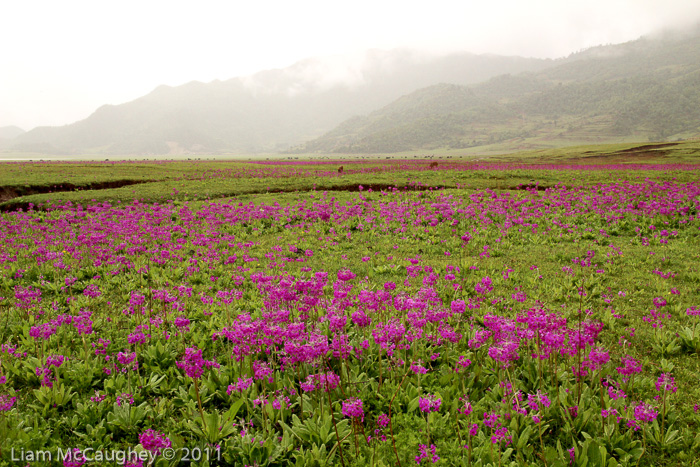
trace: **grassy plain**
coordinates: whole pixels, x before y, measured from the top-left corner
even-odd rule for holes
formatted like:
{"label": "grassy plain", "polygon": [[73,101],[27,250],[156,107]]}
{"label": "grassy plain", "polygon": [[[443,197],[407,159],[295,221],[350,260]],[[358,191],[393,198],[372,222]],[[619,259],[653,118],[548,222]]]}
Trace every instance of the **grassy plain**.
{"label": "grassy plain", "polygon": [[[337,161],[325,165],[219,162],[2,164],[0,177],[8,194],[18,185],[32,190],[69,183],[79,187],[130,180],[140,183],[118,188],[33,194],[6,200],[0,220],[0,260],[4,275],[0,293],[0,379],[0,465],[10,465],[8,449],[153,449],[155,438],[179,448],[209,450],[209,465],[454,465],[473,466],[697,465],[700,446],[700,270],[700,185],[696,142],[672,146],[622,145],[499,156],[488,163],[466,159]],[[179,465],[160,456],[155,465]],[[186,347],[203,351],[200,361]]]}

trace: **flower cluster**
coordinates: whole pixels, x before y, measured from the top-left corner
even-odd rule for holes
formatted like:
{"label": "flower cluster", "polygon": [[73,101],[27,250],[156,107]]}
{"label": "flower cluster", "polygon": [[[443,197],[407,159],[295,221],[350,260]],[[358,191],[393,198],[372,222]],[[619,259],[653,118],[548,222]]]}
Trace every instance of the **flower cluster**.
{"label": "flower cluster", "polygon": [[[431,463],[435,463],[441,458],[436,454],[437,448],[433,443],[429,448],[426,444],[419,444],[419,454],[415,458],[416,463],[420,464],[423,459],[430,459]],[[429,455],[428,450],[431,450]]]}
{"label": "flower cluster", "polygon": [[342,404],[342,413],[344,416],[364,421],[364,416],[363,403],[361,399],[357,398],[351,398],[346,400]]}
{"label": "flower cluster", "polygon": [[158,455],[162,453],[163,449],[171,447],[171,443],[170,439],[160,432],[150,429],[148,429],[139,435],[139,442],[145,450],[152,452]]}
{"label": "flower cluster", "polygon": [[186,349],[185,354],[182,360],[176,362],[177,367],[183,369],[186,375],[194,379],[200,378],[206,368],[214,367],[218,368],[219,364],[213,361],[203,359],[201,349],[191,347]]}
{"label": "flower cluster", "polygon": [[422,413],[426,413],[435,412],[439,411],[442,401],[442,399],[435,395],[427,395],[427,397],[419,397],[419,407]]}

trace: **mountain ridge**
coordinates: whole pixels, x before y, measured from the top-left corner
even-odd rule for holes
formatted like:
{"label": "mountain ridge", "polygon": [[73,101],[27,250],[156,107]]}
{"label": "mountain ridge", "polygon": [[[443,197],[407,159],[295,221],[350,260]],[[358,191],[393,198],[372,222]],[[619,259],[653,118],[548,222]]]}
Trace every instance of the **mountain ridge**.
{"label": "mountain ridge", "polygon": [[15,139],[13,150],[71,154],[89,152],[109,154],[145,153],[150,154],[277,151],[321,135],[350,116],[371,111],[410,91],[444,80],[471,83],[506,72],[535,71],[551,65],[553,60],[479,55],[464,53],[433,57],[419,56],[410,51],[401,50],[389,52],[371,51],[352,64],[327,63],[319,59],[308,59],[284,69],[262,71],[248,77],[203,83],[195,81],[174,87],[161,85],[142,97],[123,104],[102,106],[84,120],[60,127],[38,127]]}
{"label": "mountain ridge", "polygon": [[[685,37],[661,40],[641,39],[622,44],[591,48],[543,70],[495,77],[485,82],[469,86],[451,86],[435,85],[409,94],[371,113],[344,122],[323,136],[294,148],[298,152],[335,152],[339,153],[386,152],[464,148],[513,142],[505,149],[519,149],[522,144],[545,146],[578,142],[616,141],[630,138],[661,140],[700,135],[700,33]],[[466,90],[471,91],[471,101],[464,100]]]}

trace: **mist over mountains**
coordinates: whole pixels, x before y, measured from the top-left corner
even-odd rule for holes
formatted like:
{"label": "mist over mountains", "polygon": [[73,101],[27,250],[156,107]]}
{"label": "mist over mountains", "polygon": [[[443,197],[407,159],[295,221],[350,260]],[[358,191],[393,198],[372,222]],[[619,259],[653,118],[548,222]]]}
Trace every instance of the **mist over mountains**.
{"label": "mist over mountains", "polygon": [[193,82],[177,87],[161,86],[141,98],[124,104],[102,106],[86,119],[60,127],[39,127],[24,133],[0,133],[0,148],[51,154],[194,154],[293,151],[316,152],[389,152],[446,147],[471,147],[511,140],[546,140],[553,144],[565,144],[570,141],[633,137],[663,139],[700,134],[700,33],[680,36],[645,38],[624,44],[597,47],[556,60],[461,53],[436,57],[405,50],[371,51],[352,60],[336,57],[303,60],[288,68],[260,72],[251,76],[207,83]]}
{"label": "mist over mountains", "polygon": [[567,145],[579,142],[604,142],[631,140],[665,140],[700,136],[700,34],[650,39],[645,38],[625,44],[598,47],[573,55],[551,67],[535,72],[498,76],[477,85],[467,86],[440,84],[417,90],[368,115],[349,119],[322,137],[295,148],[304,152],[389,152],[454,148],[484,147],[501,143],[503,148],[513,150]]}

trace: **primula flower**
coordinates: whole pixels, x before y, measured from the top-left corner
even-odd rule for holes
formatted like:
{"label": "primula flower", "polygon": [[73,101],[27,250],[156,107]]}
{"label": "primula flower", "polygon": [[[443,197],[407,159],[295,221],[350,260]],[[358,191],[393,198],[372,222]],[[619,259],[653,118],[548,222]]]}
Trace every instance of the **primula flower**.
{"label": "primula flower", "polygon": [[352,273],[349,269],[345,269],[343,270],[338,271],[337,275],[338,279],[344,282],[350,281],[351,280],[356,277],[356,274]]}
{"label": "primula flower", "polygon": [[421,361],[417,361],[419,362],[413,362],[410,367],[410,370],[414,372],[414,374],[426,374],[429,370],[423,366]]}
{"label": "primula flower", "polygon": [[175,326],[184,331],[189,331],[190,320],[184,316],[180,316],[175,318],[174,322]]}
{"label": "primula flower", "polygon": [[598,370],[607,363],[610,359],[609,353],[604,349],[597,346],[592,348],[589,354],[588,358],[586,362],[586,366],[592,370]]}
{"label": "primula flower", "polygon": [[494,428],[495,427],[497,422],[500,417],[500,415],[494,412],[488,413],[485,412],[483,415],[484,421],[484,425],[490,428]]}
{"label": "primula flower", "polygon": [[477,293],[480,294],[485,295],[492,291],[493,290],[492,281],[489,276],[485,276],[481,281],[480,283],[476,284],[474,288]]}
{"label": "primula flower", "polygon": [[41,379],[41,386],[54,387],[51,379],[52,374],[52,370],[48,367],[36,367],[35,370],[35,375]]}
{"label": "primula flower", "polygon": [[80,467],[84,465],[87,461],[84,456],[78,448],[74,448],[74,449],[67,451],[63,459],[63,467]]}
{"label": "primula flower", "polygon": [[451,302],[451,311],[454,313],[461,314],[465,312],[466,310],[466,303],[462,300],[455,300]]}
{"label": "primula flower", "polygon": [[129,344],[144,344],[146,341],[146,336],[143,332],[139,331],[138,332],[132,333],[127,336],[127,340]]}
{"label": "primula flower", "polygon": [[377,424],[381,427],[383,428],[387,426],[388,426],[390,420],[389,419],[388,415],[384,413],[380,414],[377,420]]}
{"label": "primula flower", "polygon": [[455,371],[458,372],[467,368],[471,365],[471,360],[467,359],[464,355],[458,357],[458,361],[456,363]]}
{"label": "primula flower", "polygon": [[520,291],[515,292],[517,293],[512,294],[512,299],[518,302],[524,302],[527,300],[527,296],[524,292]]}
{"label": "primula flower", "polygon": [[364,413],[362,400],[358,398],[351,398],[346,400],[342,404],[342,414],[347,417],[358,419],[358,418],[362,421],[364,421]]}
{"label": "primula flower", "polygon": [[657,418],[658,414],[657,408],[645,402],[640,401],[638,405],[634,407],[634,418],[638,421],[643,423],[647,423],[651,422]]}
{"label": "primula flower", "polygon": [[90,398],[91,401],[97,403],[99,403],[105,400],[106,398],[106,394],[100,394],[99,391],[95,390],[95,395]]}
{"label": "primula flower", "polygon": [[186,375],[192,378],[201,378],[205,368],[215,367],[218,368],[219,364],[213,361],[205,360],[202,357],[202,350],[197,348],[190,348],[192,347],[186,349],[185,355],[182,360],[176,362],[177,366],[185,371]]}
{"label": "primula flower", "polygon": [[674,378],[672,375],[666,373],[662,373],[658,379],[655,386],[657,391],[671,391],[672,393],[676,393],[677,389]]}
{"label": "primula flower", "polygon": [[[422,443],[419,447],[419,454],[414,458],[419,465],[423,459],[429,457],[428,450],[428,446]],[[440,458],[436,453],[436,447],[434,444],[430,446],[430,458],[432,463],[436,463]]]}
{"label": "primula flower", "polygon": [[56,333],[57,327],[50,323],[43,323],[43,324],[31,327],[29,332],[30,336],[36,339],[40,339],[47,340],[52,335]]}
{"label": "primula flower", "polygon": [[152,452],[158,455],[162,452],[163,449],[171,447],[171,442],[169,438],[165,436],[165,434],[152,429],[148,429],[139,435],[139,442],[145,450]]}
{"label": "primula flower", "polygon": [[325,373],[309,375],[304,383],[300,383],[301,389],[305,392],[310,392],[319,389],[323,389],[325,393],[336,388],[340,381],[340,377],[331,372]]}
{"label": "primula flower", "polygon": [[458,407],[458,413],[468,416],[472,413],[473,409],[471,404],[467,396],[463,396],[459,398],[462,403],[463,403],[461,407]]}
{"label": "primula flower", "polygon": [[419,405],[421,412],[427,413],[439,411],[442,401],[443,400],[435,395],[428,395],[425,398],[421,397],[419,399]]}
{"label": "primula flower", "polygon": [[245,378],[239,377],[237,383],[234,385],[229,385],[227,389],[227,394],[231,394],[233,392],[243,392],[251,386],[253,382],[253,378]]}
{"label": "primula flower", "polygon": [[89,284],[83,291],[83,295],[88,297],[95,298],[99,297],[102,293],[98,285],[94,284]]}
{"label": "primula flower", "polygon": [[512,442],[512,436],[508,436],[508,428],[504,427],[501,427],[494,430],[494,434],[491,437],[491,443],[496,444],[505,440],[506,442],[506,446]]}
{"label": "primula flower", "polygon": [[62,355],[51,355],[46,358],[46,363],[47,367],[53,366],[57,367],[57,368],[61,366],[65,359],[66,358]]}
{"label": "primula flower", "polygon": [[634,359],[629,356],[622,357],[622,366],[616,368],[618,373],[623,376],[623,381],[625,382],[629,379],[628,377],[636,373],[640,373],[642,370],[642,366],[640,362]]}
{"label": "primula flower", "polygon": [[126,372],[130,369],[136,369],[138,366],[138,362],[135,361],[136,357],[136,352],[131,353],[125,352],[119,352],[117,355],[117,360],[122,367],[122,372]]}
{"label": "primula flower", "polygon": [[551,402],[547,395],[537,391],[537,394],[528,394],[528,404],[530,408],[534,411],[539,411],[541,405],[546,408],[550,408]]}
{"label": "primula flower", "polygon": [[117,405],[121,407],[122,403],[127,403],[131,405],[133,405],[134,401],[133,395],[128,393],[123,393],[117,396]]}
{"label": "primula flower", "polygon": [[11,396],[4,394],[0,394],[0,411],[2,412],[6,412],[10,410],[14,405],[16,401],[17,398],[15,396]]}

